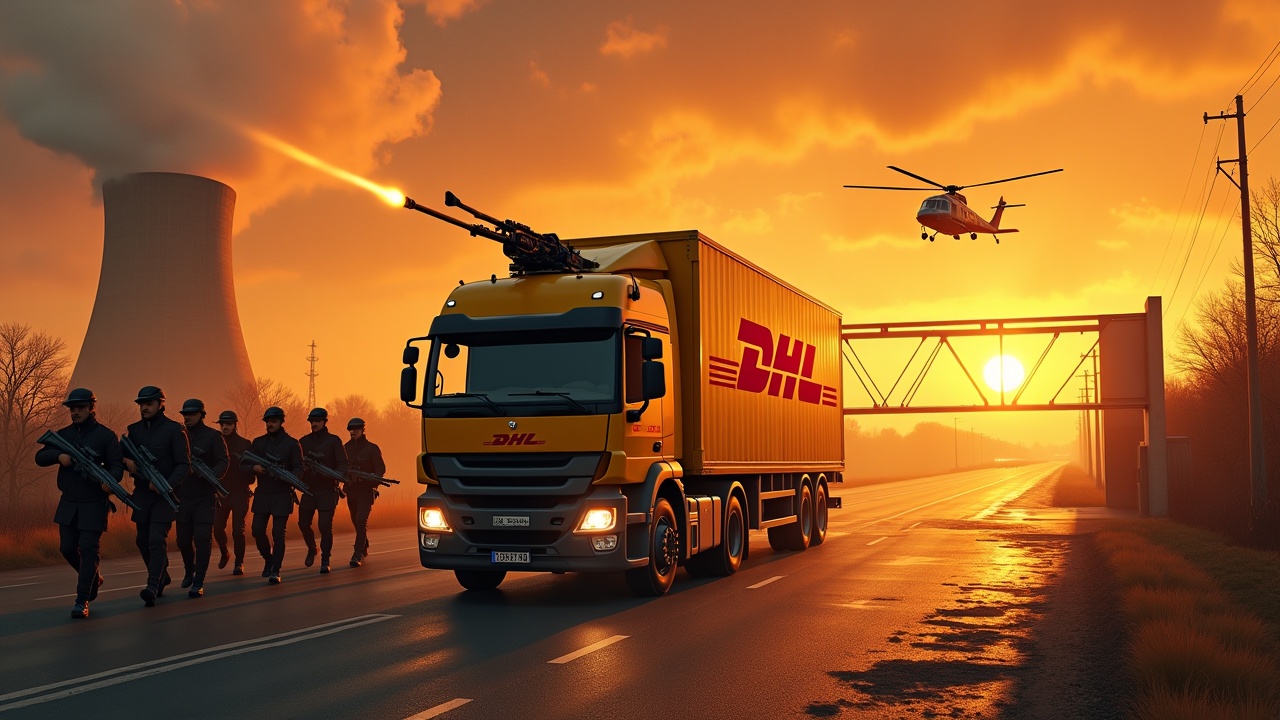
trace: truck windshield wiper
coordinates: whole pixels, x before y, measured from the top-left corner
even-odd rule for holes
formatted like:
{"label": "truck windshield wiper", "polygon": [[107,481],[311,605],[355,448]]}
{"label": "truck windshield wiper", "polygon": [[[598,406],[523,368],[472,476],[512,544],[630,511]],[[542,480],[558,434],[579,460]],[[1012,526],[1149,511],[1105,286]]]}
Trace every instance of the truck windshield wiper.
{"label": "truck windshield wiper", "polygon": [[533,392],[509,393],[510,396],[556,396],[565,399],[584,414],[591,414],[592,412],[587,406],[570,396],[569,393],[561,391],[538,390]]}
{"label": "truck windshield wiper", "polygon": [[457,397],[476,398],[480,399],[491,408],[500,416],[506,416],[504,409],[486,395],[481,393],[460,392],[437,396],[442,398],[449,397]]}

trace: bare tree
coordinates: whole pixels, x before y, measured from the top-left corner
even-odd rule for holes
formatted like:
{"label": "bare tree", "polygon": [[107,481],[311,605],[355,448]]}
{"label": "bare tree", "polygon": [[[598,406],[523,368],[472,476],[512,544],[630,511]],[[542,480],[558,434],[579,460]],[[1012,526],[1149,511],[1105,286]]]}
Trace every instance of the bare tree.
{"label": "bare tree", "polygon": [[67,389],[67,360],[63,341],[18,323],[0,323],[0,477],[4,483],[7,512],[16,512],[22,492],[48,474],[35,468],[33,461],[37,438],[46,429],[58,423],[63,409],[60,405]]}
{"label": "bare tree", "polygon": [[345,428],[346,421],[353,417],[359,417],[376,425],[380,419],[379,413],[372,401],[363,395],[353,394],[334,399],[326,405],[332,422],[341,423],[341,427]]}

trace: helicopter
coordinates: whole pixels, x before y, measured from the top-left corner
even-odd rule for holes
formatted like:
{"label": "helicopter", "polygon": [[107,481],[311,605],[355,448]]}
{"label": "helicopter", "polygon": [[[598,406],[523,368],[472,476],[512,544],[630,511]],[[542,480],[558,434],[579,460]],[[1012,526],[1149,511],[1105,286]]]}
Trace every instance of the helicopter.
{"label": "helicopter", "polygon": [[959,240],[961,234],[969,233],[971,240],[976,240],[979,233],[992,235],[998,245],[1000,241],[999,234],[1018,232],[1018,229],[998,227],[1005,208],[1022,207],[1026,204],[1007,204],[1002,195],[997,205],[991,208],[996,211],[990,221],[984,220],[967,205],[967,199],[959,191],[966,188],[984,186],[1060,172],[1062,168],[969,185],[944,185],[891,164],[888,168],[928,184],[934,187],[914,187],[851,185],[844,185],[844,188],[916,191],[931,191],[935,188],[944,190],[945,194],[932,196],[923,202],[917,214],[917,220],[922,226],[921,238],[933,242],[939,232]]}

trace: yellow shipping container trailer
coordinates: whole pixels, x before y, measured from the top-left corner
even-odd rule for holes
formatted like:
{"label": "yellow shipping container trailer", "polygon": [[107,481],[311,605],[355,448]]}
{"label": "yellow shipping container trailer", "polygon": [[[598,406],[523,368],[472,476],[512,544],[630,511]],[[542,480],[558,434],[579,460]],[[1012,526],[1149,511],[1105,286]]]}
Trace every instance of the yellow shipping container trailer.
{"label": "yellow shipping container trailer", "polygon": [[[575,239],[568,243],[600,265],[592,271],[528,273],[462,285],[452,292],[427,335],[408,342],[401,397],[412,404],[421,392],[424,440],[418,479],[428,487],[419,499],[419,550],[423,567],[452,569],[467,589],[493,589],[509,571],[623,571],[635,593],[665,594],[681,564],[692,574],[733,574],[748,554],[748,529],[767,530],[772,546],[799,551],[825,540],[829,482],[839,482],[844,468],[839,313],[694,231]],[[419,342],[429,342],[423,388],[418,383]]]}

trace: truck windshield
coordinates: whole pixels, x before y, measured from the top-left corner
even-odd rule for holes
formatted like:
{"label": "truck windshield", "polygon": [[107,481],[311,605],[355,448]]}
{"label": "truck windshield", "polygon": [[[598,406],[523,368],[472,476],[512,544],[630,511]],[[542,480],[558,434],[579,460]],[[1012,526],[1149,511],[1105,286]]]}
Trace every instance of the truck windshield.
{"label": "truck windshield", "polygon": [[432,341],[428,378],[434,377],[434,385],[427,388],[424,412],[429,417],[469,417],[602,414],[620,412],[620,332],[609,328],[584,328],[439,336]]}

